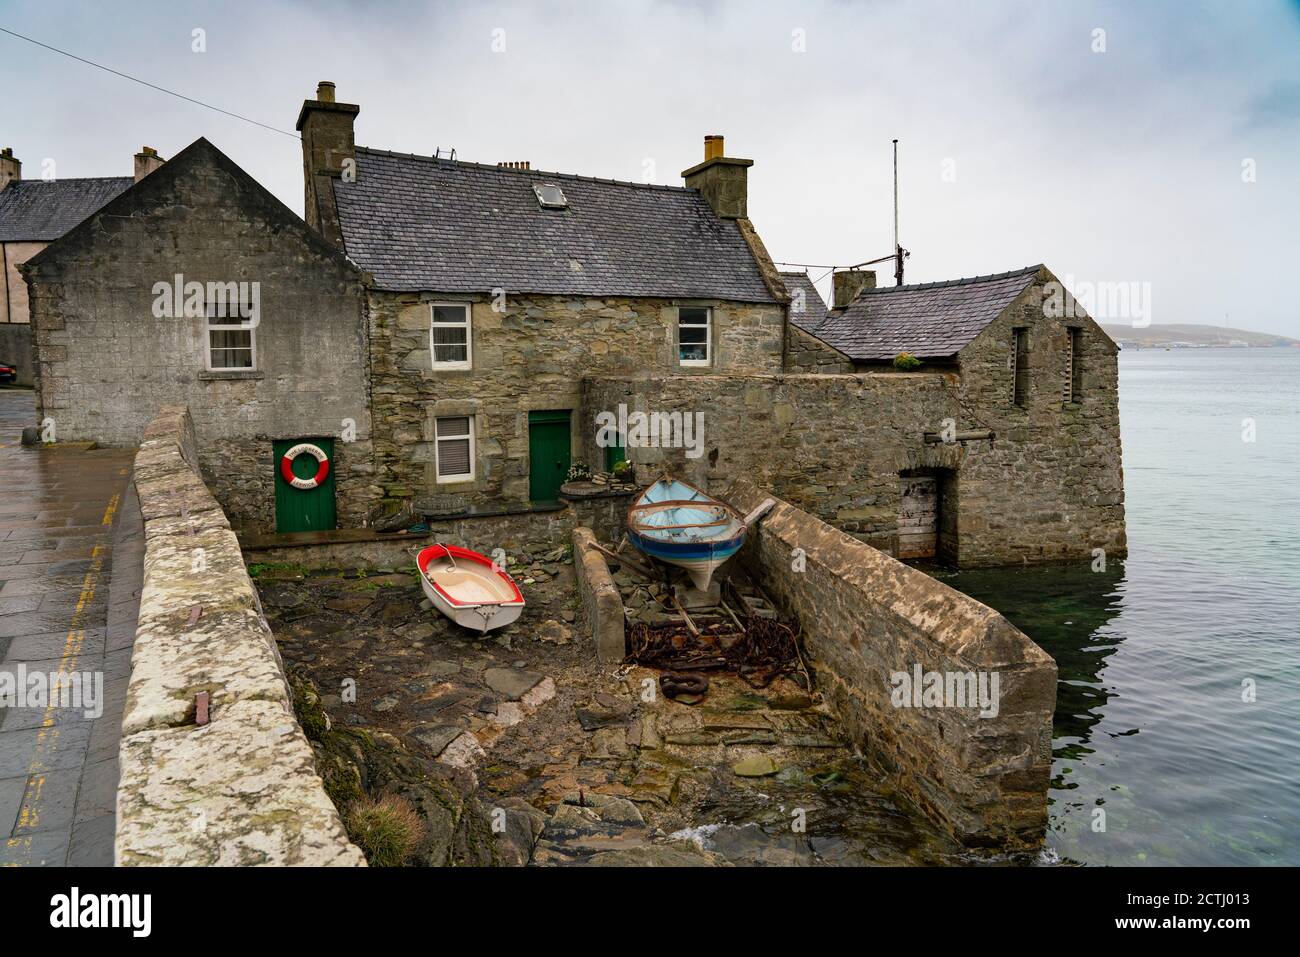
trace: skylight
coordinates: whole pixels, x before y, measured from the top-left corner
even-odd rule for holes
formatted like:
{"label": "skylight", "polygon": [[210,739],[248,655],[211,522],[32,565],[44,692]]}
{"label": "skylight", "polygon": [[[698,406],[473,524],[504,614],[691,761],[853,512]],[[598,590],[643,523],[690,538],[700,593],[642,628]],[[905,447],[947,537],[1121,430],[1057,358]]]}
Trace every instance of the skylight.
{"label": "skylight", "polygon": [[563,209],[567,207],[567,200],[559,185],[552,183],[534,184],[533,188],[542,207]]}

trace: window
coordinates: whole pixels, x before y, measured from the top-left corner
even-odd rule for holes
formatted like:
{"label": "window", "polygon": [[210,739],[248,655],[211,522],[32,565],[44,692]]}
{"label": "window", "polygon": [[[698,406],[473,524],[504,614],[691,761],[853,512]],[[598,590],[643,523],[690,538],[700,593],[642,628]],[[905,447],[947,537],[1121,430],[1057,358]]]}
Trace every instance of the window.
{"label": "window", "polygon": [[471,416],[439,417],[435,420],[436,440],[436,478],[439,483],[469,481],[474,479],[474,439],[473,420]]}
{"label": "window", "polygon": [[1012,346],[1010,360],[1013,382],[1013,390],[1012,399],[1014,405],[1022,407],[1026,405],[1028,385],[1028,330],[1024,328],[1014,328],[1012,332]]}
{"label": "window", "polygon": [[241,306],[232,311],[225,303],[208,302],[205,311],[205,327],[207,338],[207,371],[251,371],[256,369],[255,332],[250,310]]}
{"label": "window", "polygon": [[434,303],[431,308],[431,321],[430,342],[433,369],[470,369],[472,356],[470,309],[469,303]]}
{"label": "window", "polygon": [[1071,327],[1067,329],[1068,335],[1066,346],[1067,351],[1066,372],[1063,393],[1064,402],[1073,404],[1081,402],[1082,392],[1081,335],[1082,330],[1077,327]]}
{"label": "window", "polygon": [[679,361],[681,366],[709,366],[711,357],[711,309],[703,307],[681,307],[679,311],[679,327],[678,331],[679,353]]}
{"label": "window", "polygon": [[533,188],[539,202],[543,207],[561,209],[567,207],[567,200],[560,186],[553,183],[546,183],[542,184],[535,184]]}

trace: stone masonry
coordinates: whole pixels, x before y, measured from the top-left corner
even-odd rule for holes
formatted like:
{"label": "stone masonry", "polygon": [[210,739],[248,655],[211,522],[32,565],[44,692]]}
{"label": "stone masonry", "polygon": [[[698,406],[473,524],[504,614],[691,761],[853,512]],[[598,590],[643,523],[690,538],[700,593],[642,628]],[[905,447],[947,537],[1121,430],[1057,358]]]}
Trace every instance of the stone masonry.
{"label": "stone masonry", "polygon": [[[966,845],[1010,848],[1040,844],[1046,823],[1057,671],[1053,659],[997,612],[781,501],[750,534],[740,557],[784,610],[798,618],[807,654],[817,674],[818,684],[862,751],[887,773],[896,788]],[[978,706],[898,706],[891,676],[917,667],[944,675],[998,675],[997,713],[982,717]],[[742,510],[752,509],[768,495],[746,480],[729,487],[726,497]]]}
{"label": "stone masonry", "polygon": [[[361,852],[351,844],[316,771],[313,752],[295,718],[278,651],[228,521],[197,472],[193,429],[184,407],[165,407],[144,433],[134,475],[145,525],[144,579],[122,731],[116,857],[118,865],[365,865]],[[198,725],[196,694],[209,696],[209,722]]]}
{"label": "stone masonry", "polygon": [[[468,297],[372,291],[370,295],[370,344],[377,481],[391,510],[419,497],[426,512],[452,512],[475,505],[529,500],[528,411],[573,409],[574,459],[600,468],[604,461],[586,453],[587,428],[579,423],[583,376],[600,375],[631,379],[648,371],[681,372],[685,379],[721,372],[775,371],[781,364],[783,311],[781,305],[635,298],[568,299],[554,296],[510,296],[499,312],[488,298],[472,300],[473,369],[464,371],[433,371],[429,352],[430,303]],[[435,482],[434,418],[452,415],[474,416],[477,458],[474,481],[448,485]],[[686,370],[677,364],[677,308],[680,304],[713,306],[713,366]]]}
{"label": "stone masonry", "polygon": [[[236,527],[274,531],[274,439],[335,437],[334,471],[340,525],[363,525],[379,492],[373,485],[361,275],[342,256],[207,141],[199,140],[25,265],[38,360],[38,419],[52,418],[58,440],[91,440],[107,445],[136,445],[150,417],[165,403],[183,402],[190,407],[201,451],[199,465]],[[236,372],[205,372],[206,333],[202,316],[156,318],[154,283],[172,283],[178,273],[188,282],[260,283],[260,322],[256,330],[256,369]]]}

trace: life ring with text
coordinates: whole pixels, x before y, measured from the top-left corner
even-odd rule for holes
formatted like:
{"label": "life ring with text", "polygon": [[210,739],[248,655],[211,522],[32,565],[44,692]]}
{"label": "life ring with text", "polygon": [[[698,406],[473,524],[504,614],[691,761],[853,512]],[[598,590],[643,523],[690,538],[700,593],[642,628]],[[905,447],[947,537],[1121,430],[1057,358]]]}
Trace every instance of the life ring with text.
{"label": "life ring with text", "polygon": [[[291,447],[283,455],[280,461],[280,471],[284,480],[295,488],[305,490],[317,488],[328,476],[330,465],[328,457],[322,449],[312,443],[304,442]],[[293,461],[301,454],[311,455],[318,463],[317,473],[312,478],[301,478],[295,475],[292,468]]]}

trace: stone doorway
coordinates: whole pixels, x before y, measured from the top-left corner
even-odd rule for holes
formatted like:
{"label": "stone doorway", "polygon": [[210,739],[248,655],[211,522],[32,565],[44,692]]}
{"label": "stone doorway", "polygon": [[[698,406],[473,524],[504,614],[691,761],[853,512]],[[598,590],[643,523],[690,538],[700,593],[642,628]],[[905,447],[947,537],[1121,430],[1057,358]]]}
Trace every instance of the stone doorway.
{"label": "stone doorway", "polygon": [[935,560],[955,563],[957,555],[956,536],[956,476],[950,469],[909,469],[900,473],[900,500],[897,533],[897,557],[901,560]]}

